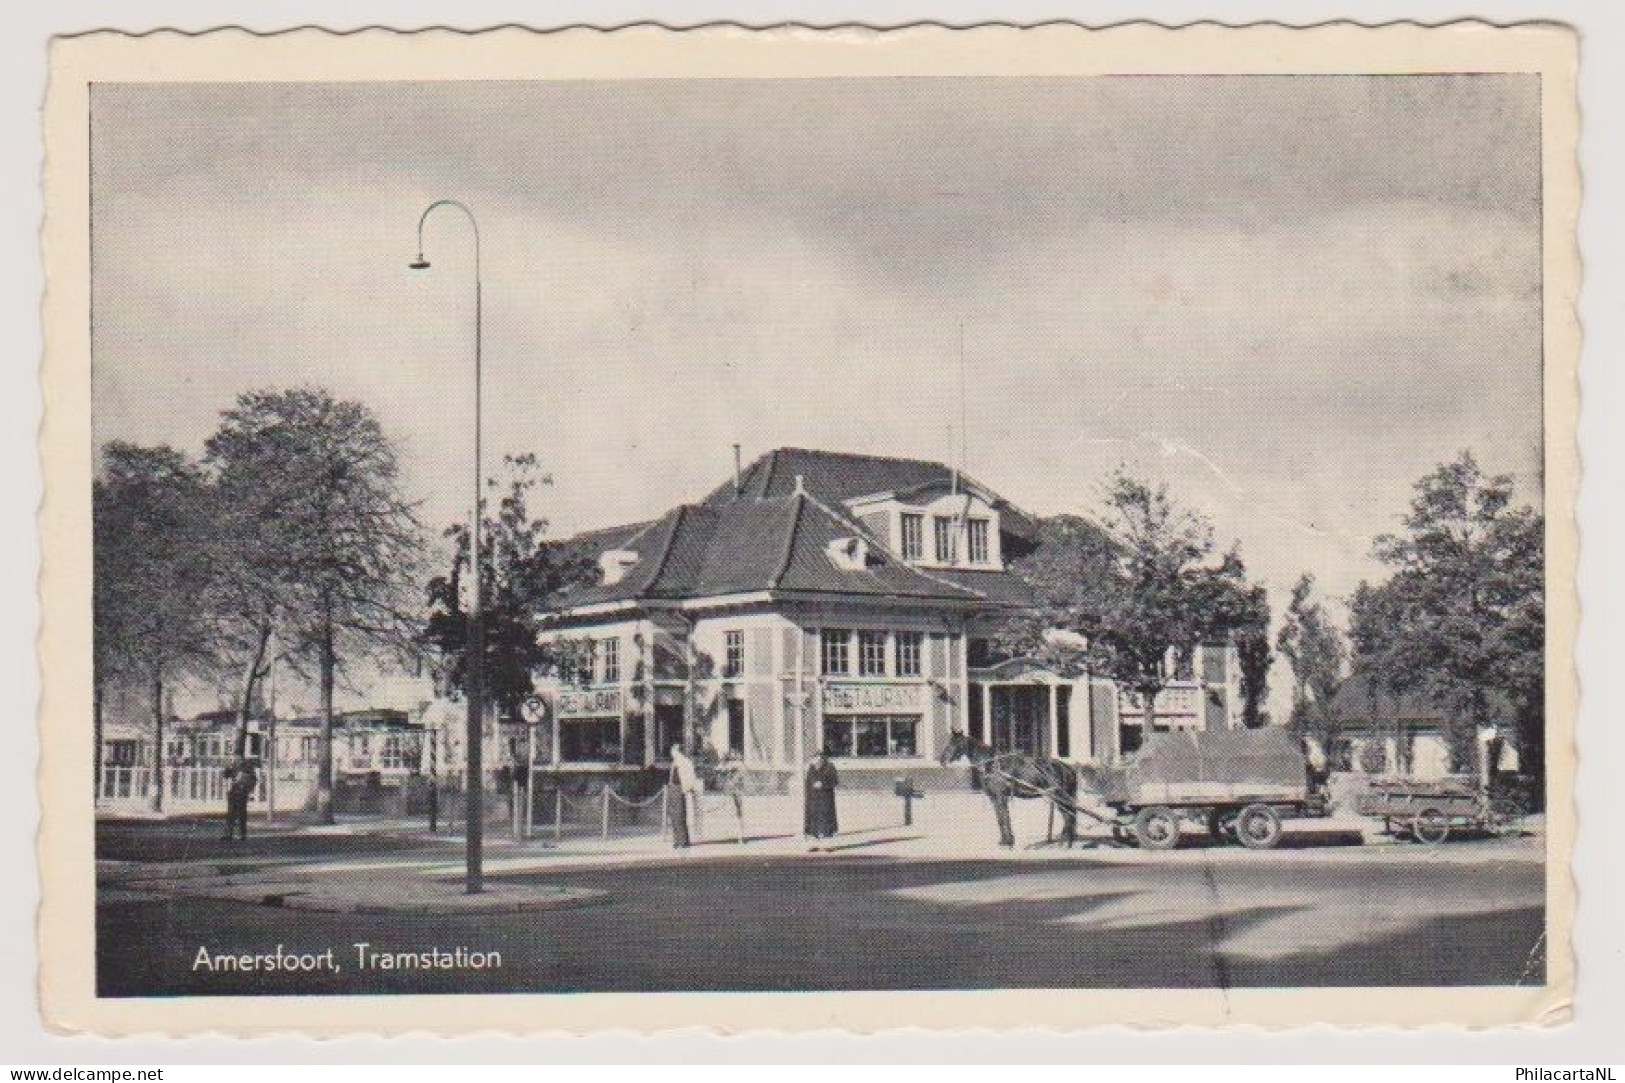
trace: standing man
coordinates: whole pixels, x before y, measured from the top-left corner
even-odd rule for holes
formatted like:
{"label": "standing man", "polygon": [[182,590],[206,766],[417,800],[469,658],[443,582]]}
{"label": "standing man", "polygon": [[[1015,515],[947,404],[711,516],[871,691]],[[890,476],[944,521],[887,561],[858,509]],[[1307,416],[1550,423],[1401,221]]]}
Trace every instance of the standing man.
{"label": "standing man", "polygon": [[691,804],[696,801],[699,790],[699,778],[694,762],[683,750],[680,744],[672,744],[670,751],[672,764],[670,782],[675,791],[676,801],[671,802],[671,823],[674,848],[687,848],[691,843]]}
{"label": "standing man", "polygon": [[227,812],[224,838],[246,840],[248,836],[248,807],[250,799],[258,785],[258,771],[254,759],[244,754],[232,762],[225,770],[227,785]]}
{"label": "standing man", "polygon": [[804,833],[816,841],[834,837],[838,830],[835,796],[835,790],[838,785],[838,774],[827,749],[823,749],[808,769],[805,780],[805,811]]}

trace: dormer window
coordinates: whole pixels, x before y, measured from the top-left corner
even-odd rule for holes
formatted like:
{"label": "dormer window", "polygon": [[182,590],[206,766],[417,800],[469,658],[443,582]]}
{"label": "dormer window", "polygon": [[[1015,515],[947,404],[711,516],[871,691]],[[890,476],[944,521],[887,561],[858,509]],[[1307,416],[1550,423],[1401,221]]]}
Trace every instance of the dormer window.
{"label": "dormer window", "polygon": [[951,517],[937,516],[933,518],[934,538],[934,555],[937,562],[943,564],[952,564],[954,559],[954,521]]}
{"label": "dormer window", "polygon": [[921,513],[903,512],[901,516],[901,555],[905,561],[918,561],[924,557],[924,517]]}
{"label": "dormer window", "polygon": [[989,524],[987,519],[970,519],[967,523],[968,530],[967,539],[968,560],[971,564],[982,565],[989,563]]}
{"label": "dormer window", "polygon": [[639,553],[630,550],[619,549],[607,551],[601,554],[598,561],[602,575],[603,585],[615,585],[622,581],[630,570],[639,561]]}
{"label": "dormer window", "polygon": [[868,560],[868,544],[863,539],[855,537],[840,537],[829,542],[826,550],[830,560],[838,569],[858,571],[866,569]]}

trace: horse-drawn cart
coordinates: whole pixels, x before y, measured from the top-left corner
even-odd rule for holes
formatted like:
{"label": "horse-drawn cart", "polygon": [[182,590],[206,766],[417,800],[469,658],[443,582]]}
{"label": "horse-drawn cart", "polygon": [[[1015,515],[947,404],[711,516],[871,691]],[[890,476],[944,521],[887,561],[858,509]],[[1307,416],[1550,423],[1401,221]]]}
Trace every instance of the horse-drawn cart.
{"label": "horse-drawn cart", "polygon": [[1299,739],[1280,728],[1251,730],[1188,731],[1154,734],[1130,761],[1118,768],[1096,769],[1093,785],[1101,801],[1117,814],[1111,825],[1114,837],[1155,851],[1177,847],[1182,823],[1191,819],[1204,825],[1217,840],[1234,840],[1251,849],[1270,849],[1281,840],[1285,819],[1323,817],[1329,814],[1323,774],[1310,767]]}
{"label": "horse-drawn cart", "polygon": [[1369,792],[1361,796],[1357,803],[1358,811],[1363,815],[1383,820],[1386,834],[1408,837],[1430,846],[1442,843],[1455,831],[1462,830],[1491,833],[1499,832],[1512,823],[1519,811],[1514,800],[1492,793],[1491,787],[1456,777],[1426,781],[1374,779]]}

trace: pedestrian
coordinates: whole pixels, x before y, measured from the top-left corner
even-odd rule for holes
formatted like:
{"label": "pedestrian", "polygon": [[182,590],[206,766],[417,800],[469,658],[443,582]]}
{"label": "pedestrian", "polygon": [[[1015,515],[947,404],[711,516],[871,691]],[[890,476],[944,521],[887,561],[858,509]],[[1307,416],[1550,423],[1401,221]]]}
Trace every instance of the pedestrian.
{"label": "pedestrian", "polygon": [[837,772],[828,749],[823,749],[808,768],[805,779],[805,811],[804,834],[815,840],[833,838],[838,831],[835,791],[839,781]]}
{"label": "pedestrian", "polygon": [[720,790],[729,796],[735,813],[736,825],[736,837],[739,843],[743,844],[745,836],[743,799],[746,780],[743,758],[736,751],[730,750],[724,757],[717,771],[717,783]]}
{"label": "pedestrian", "polygon": [[689,848],[693,835],[691,829],[691,803],[697,800],[699,788],[699,778],[694,762],[683,750],[680,744],[672,744],[670,751],[672,765],[668,791],[672,798],[668,802],[674,848]]}
{"label": "pedestrian", "polygon": [[247,755],[241,755],[225,768],[227,811],[224,838],[246,840],[248,836],[248,807],[251,797],[257,788],[259,777],[255,761]]}

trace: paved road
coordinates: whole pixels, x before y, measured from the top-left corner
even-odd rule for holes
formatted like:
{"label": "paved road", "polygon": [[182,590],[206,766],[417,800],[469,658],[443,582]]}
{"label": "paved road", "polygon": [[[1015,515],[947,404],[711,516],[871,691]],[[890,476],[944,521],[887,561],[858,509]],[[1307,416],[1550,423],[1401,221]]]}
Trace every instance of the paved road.
{"label": "paved road", "polygon": [[[1003,987],[1206,987],[1308,985],[1441,985],[1538,983],[1544,966],[1542,871],[1538,863],[1485,844],[1462,843],[1443,861],[1422,850],[1141,855],[1143,860],[1073,859],[932,861],[854,854],[758,858],[514,875],[605,889],[613,901],[586,909],[542,914],[433,917],[314,914],[240,903],[109,892],[98,911],[98,985],[102,995],[731,989],[736,990],[919,989]],[[298,952],[334,948],[338,974],[276,975],[212,974],[191,969],[199,947],[228,952],[273,951],[279,942]],[[353,944],[361,940],[387,951],[464,948],[501,954],[501,969],[395,972],[357,969]]]}

